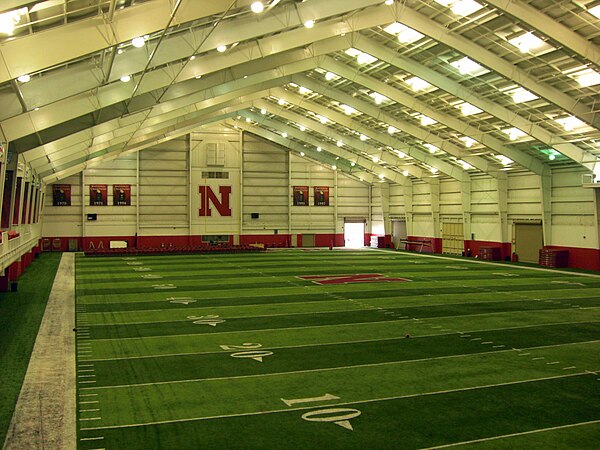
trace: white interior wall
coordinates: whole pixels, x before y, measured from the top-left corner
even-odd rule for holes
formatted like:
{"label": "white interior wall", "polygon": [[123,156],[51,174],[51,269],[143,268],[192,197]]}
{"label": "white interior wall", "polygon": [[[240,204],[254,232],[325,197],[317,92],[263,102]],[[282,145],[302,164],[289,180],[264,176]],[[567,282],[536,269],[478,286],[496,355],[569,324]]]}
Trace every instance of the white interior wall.
{"label": "white interior wall", "polygon": [[[98,164],[60,182],[72,186],[71,207],[52,207],[52,186],[47,186],[43,220],[43,236],[132,236],[137,232],[141,235],[272,234],[276,231],[281,234],[326,233],[343,233],[344,218],[367,218],[367,231],[382,235],[384,227],[380,183],[375,183],[372,187],[284,150],[278,146],[248,134],[242,139],[239,132],[218,128],[201,131],[141,152]],[[552,181],[552,242],[545,242],[549,245],[598,248],[598,234],[593,190],[581,188],[581,169],[554,170]],[[437,237],[431,207],[431,185],[414,179],[406,189],[404,185],[391,185],[389,191],[389,218],[406,217],[410,236]],[[486,176],[474,176],[471,181],[471,230],[476,240],[503,242],[499,218],[498,181]],[[507,182],[508,218],[508,240],[512,239],[512,222],[542,220],[540,177],[527,173],[509,173]],[[215,190],[226,181],[203,179],[203,173],[208,171],[228,171],[230,177],[227,181],[232,187],[232,217],[198,217],[199,202],[198,185],[211,185]],[[440,221],[458,221],[462,220],[461,184],[453,180],[441,180],[440,185]],[[207,165],[206,142],[218,142],[226,144],[225,163],[218,167]],[[89,184],[108,184],[108,207],[89,207]],[[132,184],[131,206],[112,206],[112,184]],[[294,185],[309,186],[310,207],[291,207],[292,189]],[[313,206],[313,186],[330,186],[330,207]],[[85,213],[98,213],[97,222],[85,221]],[[408,214],[405,206],[411,199],[412,212]],[[251,213],[259,213],[259,219],[251,219]],[[137,184],[139,172],[139,203]]]}

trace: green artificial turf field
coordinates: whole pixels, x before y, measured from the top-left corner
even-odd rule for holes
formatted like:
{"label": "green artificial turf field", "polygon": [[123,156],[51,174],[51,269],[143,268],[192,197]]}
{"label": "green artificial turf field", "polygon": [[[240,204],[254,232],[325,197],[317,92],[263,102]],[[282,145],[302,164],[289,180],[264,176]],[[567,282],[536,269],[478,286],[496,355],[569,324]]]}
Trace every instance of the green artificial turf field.
{"label": "green artificial turf field", "polygon": [[76,270],[77,310],[78,442],[79,449],[393,449],[437,447],[575,449],[600,447],[600,277],[385,251],[278,250],[269,253],[95,258],[78,256]]}

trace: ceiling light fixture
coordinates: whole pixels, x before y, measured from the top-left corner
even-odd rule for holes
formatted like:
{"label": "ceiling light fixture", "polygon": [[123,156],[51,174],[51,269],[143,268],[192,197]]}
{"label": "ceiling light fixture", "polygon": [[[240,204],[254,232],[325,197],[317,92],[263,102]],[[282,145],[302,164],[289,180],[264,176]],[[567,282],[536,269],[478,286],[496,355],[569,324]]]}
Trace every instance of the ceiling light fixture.
{"label": "ceiling light fixture", "polygon": [[136,37],[132,39],[131,43],[134,47],[139,48],[143,47],[145,44],[145,40],[143,36],[139,36],[141,37]]}
{"label": "ceiling light fixture", "polygon": [[314,27],[315,23],[315,21],[311,19],[304,22],[304,26],[309,29]]}
{"label": "ceiling light fixture", "polygon": [[257,1],[251,4],[251,11],[255,13],[259,13],[263,12],[264,8],[263,2]]}
{"label": "ceiling light fixture", "polygon": [[322,150],[322,149],[319,145],[317,148],[316,146],[316,151],[319,152],[323,151]]}
{"label": "ceiling light fixture", "polygon": [[26,83],[30,81],[31,80],[31,76],[28,74],[23,74],[17,78],[18,81],[22,83]]}
{"label": "ceiling light fixture", "polygon": [[219,52],[222,53],[226,51],[227,50],[227,46],[223,44],[221,45],[220,45],[215,49]]}
{"label": "ceiling light fixture", "polygon": [[338,140],[336,144],[338,147],[342,147],[344,144],[342,140]]}
{"label": "ceiling light fixture", "polygon": [[120,78],[120,81],[125,82],[125,83],[130,81],[131,80],[131,76],[129,75],[125,75]]}

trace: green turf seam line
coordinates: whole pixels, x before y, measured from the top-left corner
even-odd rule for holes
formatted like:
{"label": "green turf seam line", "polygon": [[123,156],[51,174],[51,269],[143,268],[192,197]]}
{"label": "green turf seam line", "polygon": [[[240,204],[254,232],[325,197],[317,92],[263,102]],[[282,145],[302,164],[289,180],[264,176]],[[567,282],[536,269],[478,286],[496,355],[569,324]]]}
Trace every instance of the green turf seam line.
{"label": "green turf seam line", "polygon": [[[216,333],[194,333],[170,335],[152,336],[140,337],[145,339],[160,338],[158,339],[173,338],[187,336],[218,335],[222,335],[247,331],[251,332],[256,331],[297,330],[301,329],[329,327],[352,326],[372,324],[383,323],[402,323],[412,321],[421,321],[433,319],[440,319],[456,317],[472,317],[472,318],[493,316],[499,314],[506,314],[506,311],[482,314],[470,314],[466,316],[458,315],[427,317],[424,319],[414,318],[394,320],[379,321],[337,324],[331,325],[318,325],[298,327],[292,327],[252,330],[240,330]],[[128,337],[112,338],[94,339],[94,341],[121,341],[133,339],[140,339],[139,335],[138,337]],[[563,309],[571,310],[573,308],[559,308],[555,309],[547,309],[531,310],[525,311],[533,314],[538,311],[559,311]],[[592,307],[585,310],[600,310],[600,307]]]}
{"label": "green turf seam line", "polygon": [[[471,333],[508,330],[530,328],[551,326],[555,325],[584,324],[591,324],[600,323],[600,321],[587,321],[583,322],[561,322],[545,324],[540,324],[511,327],[497,328],[474,330],[469,330],[465,332],[455,331],[448,333],[432,334],[428,334],[411,336],[411,339],[446,336],[459,335],[465,334],[466,332]],[[346,341],[339,341],[327,342],[316,344],[308,344],[271,347],[264,347],[265,349],[272,350],[293,348],[312,347],[335,345],[340,345],[364,343],[400,339],[404,339],[406,335],[402,334],[401,335],[382,338],[380,339],[373,339]],[[228,352],[225,350],[210,352],[193,352],[137,356],[110,358],[87,359],[86,362],[94,362],[152,358],[195,355],[215,354],[226,353]],[[554,344],[557,345],[567,345],[565,344]]]}
{"label": "green turf seam line", "polygon": [[[399,305],[393,307],[389,305],[383,309],[433,308],[438,307],[469,306],[485,302],[485,306],[510,302],[512,303],[537,302],[545,303],[552,299],[529,298],[524,297],[511,300],[503,299],[497,301],[473,302],[438,303],[423,305],[415,305],[405,306]],[[275,317],[282,316],[328,314],[342,312],[347,312],[347,310],[337,309],[325,311],[317,311],[308,313],[308,311],[256,315],[246,316],[227,316],[227,319],[241,319],[254,318]],[[127,322],[96,324],[90,324],[90,326],[138,325],[147,324],[177,322],[187,322],[191,319],[183,319],[179,320],[148,321],[138,322]],[[196,307],[178,310],[189,314],[197,310],[211,310],[217,308],[239,308],[240,306],[203,307],[200,304]],[[139,312],[143,313],[165,311],[165,309],[149,310],[139,310],[127,311],[127,313]],[[378,306],[373,305],[371,306],[364,306],[360,308],[352,309],[353,312],[364,311]],[[95,314],[107,314],[107,312],[92,312],[88,313],[81,313],[88,317]],[[356,301],[350,298],[335,299],[344,303]],[[315,302],[298,302],[293,304],[295,306],[313,303],[320,303],[320,300]],[[377,303],[377,299],[369,299],[370,302]],[[263,305],[268,306],[279,305],[277,303]],[[574,309],[575,307],[568,305],[564,305]],[[562,305],[561,301],[557,303]],[[577,308],[586,308],[578,306]],[[546,308],[541,309],[546,310]]]}
{"label": "green turf seam line", "polygon": [[[431,396],[449,393],[461,392],[492,388],[497,387],[523,384],[549,380],[569,378],[578,376],[589,375],[587,372],[580,372],[571,374],[554,376],[508,382],[454,389],[428,392],[389,397],[327,404],[328,407],[347,406],[359,404],[372,403],[409,398]],[[277,410],[271,410],[225,415],[168,420],[134,424],[81,428],[81,431],[92,431],[106,429],[130,428],[134,427],[172,423],[218,419],[278,413],[314,409],[314,405],[303,407],[289,408]],[[156,385],[161,383],[152,383]]]}
{"label": "green turf seam line", "polygon": [[[519,352],[523,350],[512,348],[502,350],[463,354],[442,356],[438,357],[399,361],[393,361],[380,363],[360,364],[349,366],[342,366],[327,368],[310,369],[288,372],[283,372],[223,377],[181,380],[145,383],[122,385],[79,388],[82,390],[89,390],[132,387],[168,384],[175,384],[201,382],[207,381],[226,380],[246,378],[259,378],[292,374],[318,372],[324,372],[354,368],[369,367],[374,367],[390,365],[397,365],[410,363],[469,357],[481,355],[491,355],[510,352]],[[577,342],[562,344],[555,344],[546,346],[526,348],[529,349],[543,349],[573,345],[600,343],[600,340],[592,340],[590,341]]]}
{"label": "green turf seam line", "polygon": [[473,443],[477,443],[501,439],[518,436],[527,435],[568,428],[583,426],[600,423],[600,419],[586,422],[582,422],[578,423],[545,428],[510,434],[503,435],[484,438],[473,440],[454,443],[442,445],[441,446],[429,447],[420,450],[433,450],[445,448],[449,448],[459,446],[468,445]]}

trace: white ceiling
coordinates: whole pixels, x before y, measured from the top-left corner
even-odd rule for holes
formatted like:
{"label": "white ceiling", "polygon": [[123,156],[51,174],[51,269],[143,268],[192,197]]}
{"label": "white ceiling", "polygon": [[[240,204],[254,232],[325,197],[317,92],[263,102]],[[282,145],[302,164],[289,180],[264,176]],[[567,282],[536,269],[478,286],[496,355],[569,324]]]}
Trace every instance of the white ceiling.
{"label": "white ceiling", "polygon": [[[8,14],[21,13],[12,34],[0,34],[0,132],[46,182],[52,182],[81,171],[91,163],[132,151],[137,151],[218,121],[247,130],[320,162],[369,181],[381,179],[399,182],[408,176],[428,181],[433,177],[448,177],[463,181],[479,174],[505,178],[507,172],[529,171],[543,176],[555,167],[580,166],[593,171],[600,153],[600,117],[597,113],[600,83],[599,19],[587,11],[599,2],[543,1],[405,0],[388,5],[380,0],[320,0],[264,2],[266,10],[258,15],[250,11],[250,1],[212,0],[48,0],[44,2],[5,0],[0,7],[0,30]],[[405,27],[399,38],[385,30],[393,22]],[[516,47],[525,34],[538,39],[527,48]],[[458,14],[467,3],[480,9],[466,16]],[[146,45],[135,49],[130,40],[146,35]],[[475,73],[466,72],[467,64],[477,63]],[[316,21],[313,28],[303,26],[308,19]],[[31,76],[27,83],[17,79],[24,74]],[[227,45],[225,53],[215,50],[220,45]],[[128,74],[130,82],[119,80]]]}

